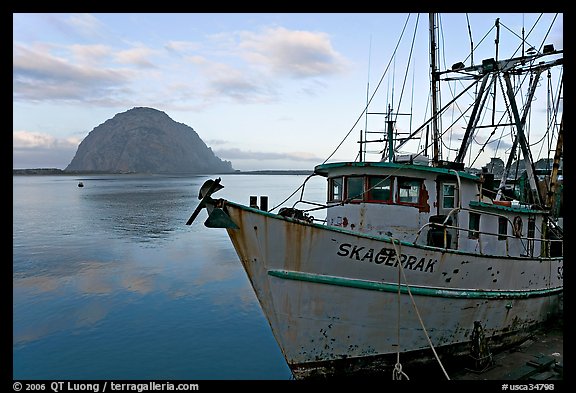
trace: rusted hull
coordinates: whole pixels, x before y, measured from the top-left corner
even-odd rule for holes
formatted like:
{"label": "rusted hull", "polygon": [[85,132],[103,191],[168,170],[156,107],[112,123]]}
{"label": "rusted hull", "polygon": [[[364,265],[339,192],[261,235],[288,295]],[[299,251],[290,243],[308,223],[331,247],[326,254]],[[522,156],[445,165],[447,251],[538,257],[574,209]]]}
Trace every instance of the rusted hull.
{"label": "rusted hull", "polygon": [[493,351],[516,344],[527,338],[532,330],[558,313],[559,299],[563,289],[562,258],[539,259],[491,257],[395,242],[391,238],[368,236],[337,228],[301,222],[232,203],[225,203],[224,210],[239,228],[227,230],[278,343],[296,379],[317,376],[391,371],[399,352],[401,364],[424,363],[435,360],[430,341],[440,357],[448,360],[463,356],[470,357],[475,325],[480,325],[488,347]]}

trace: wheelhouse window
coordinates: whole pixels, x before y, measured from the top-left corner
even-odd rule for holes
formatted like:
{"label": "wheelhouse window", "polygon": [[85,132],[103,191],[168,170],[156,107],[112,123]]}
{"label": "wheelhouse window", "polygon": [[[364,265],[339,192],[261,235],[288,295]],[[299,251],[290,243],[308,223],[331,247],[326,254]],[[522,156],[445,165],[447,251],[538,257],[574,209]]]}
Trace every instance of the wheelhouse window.
{"label": "wheelhouse window", "polygon": [[346,198],[350,200],[362,200],[364,195],[364,177],[346,177]]}
{"label": "wheelhouse window", "polygon": [[372,202],[392,202],[392,181],[390,177],[370,176],[368,179],[368,200]]}
{"label": "wheelhouse window", "polygon": [[408,179],[398,178],[398,202],[403,203],[418,204],[420,199],[420,192],[422,184],[422,180],[414,179]]}
{"label": "wheelhouse window", "polygon": [[351,176],[345,176],[333,177],[328,179],[328,202],[357,202],[380,203],[391,204],[395,203],[419,207],[422,202],[423,194],[423,179],[406,178],[382,175],[377,175],[363,176],[353,175]]}
{"label": "wheelhouse window", "polygon": [[469,215],[469,228],[468,237],[471,239],[477,239],[479,238],[480,218],[480,214],[472,212],[470,212]]}
{"label": "wheelhouse window", "polygon": [[328,200],[332,202],[337,202],[342,201],[343,191],[343,177],[338,177],[334,178],[330,178],[329,181],[329,193]]}
{"label": "wheelhouse window", "polygon": [[451,209],[455,207],[456,205],[456,185],[452,183],[445,183],[442,187],[442,208],[447,208]]}
{"label": "wheelhouse window", "polygon": [[508,229],[508,219],[505,217],[499,217],[498,220],[498,240],[505,240],[507,239]]}

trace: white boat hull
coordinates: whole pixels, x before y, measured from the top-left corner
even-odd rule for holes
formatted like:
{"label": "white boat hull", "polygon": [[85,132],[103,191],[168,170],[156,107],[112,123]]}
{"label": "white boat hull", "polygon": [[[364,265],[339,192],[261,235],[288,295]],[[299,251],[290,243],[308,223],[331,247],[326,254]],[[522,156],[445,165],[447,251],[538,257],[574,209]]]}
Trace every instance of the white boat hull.
{"label": "white boat hull", "polygon": [[[361,234],[339,228],[303,222],[225,201],[224,210],[238,228],[227,230],[283,354],[296,379],[336,374],[367,373],[391,370],[400,352],[400,363],[427,363],[435,359],[430,342],[442,360],[471,355],[474,337],[479,337],[475,327],[481,326],[486,344],[492,352],[518,343],[529,337],[531,331],[558,314],[563,285],[563,258],[493,257],[398,242],[392,245],[392,239]],[[401,255],[398,263],[395,250]]]}

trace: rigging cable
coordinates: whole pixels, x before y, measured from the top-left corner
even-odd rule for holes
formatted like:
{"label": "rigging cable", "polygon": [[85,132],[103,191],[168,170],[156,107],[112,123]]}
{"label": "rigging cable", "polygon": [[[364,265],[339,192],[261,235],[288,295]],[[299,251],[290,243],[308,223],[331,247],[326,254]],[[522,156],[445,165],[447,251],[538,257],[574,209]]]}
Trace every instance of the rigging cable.
{"label": "rigging cable", "polygon": [[373,99],[381,84],[384,78],[387,73],[391,63],[395,56],[403,36],[408,22],[410,18],[410,14],[409,14],[404,25],[403,29],[395,48],[392,57],[385,70],[367,104],[360,115],[351,128],[342,140],[330,155],[324,160],[322,164],[325,164],[336,152],[341,146],[351,133],[361,119],[365,111],[367,110],[368,106]]}
{"label": "rigging cable", "polygon": [[[416,35],[418,28],[419,22],[419,18],[420,14],[418,14],[415,25],[413,37],[408,57],[406,69],[404,76],[399,100],[397,106],[394,119],[394,123],[396,123],[399,115],[400,115],[400,108],[402,101],[407,81],[408,75],[410,69],[410,65],[412,62],[413,51],[416,39]],[[411,105],[410,117],[410,130],[409,135],[411,131],[412,117],[412,106]],[[413,104],[414,90],[414,85],[412,82],[412,100],[411,104]],[[392,144],[392,141],[387,142]],[[414,74],[414,68],[413,70],[413,76]],[[413,80],[414,82],[414,75]]]}
{"label": "rigging cable", "polygon": [[286,202],[293,196],[302,188],[303,188],[307,181],[312,177],[318,175],[314,173],[310,175],[309,175],[301,185],[289,196],[283,201],[271,209],[270,209],[266,212],[271,212],[275,210],[275,209],[279,207]]}
{"label": "rigging cable", "polygon": [[[479,81],[480,80],[476,80],[468,86],[461,92],[451,101],[442,108],[439,110],[437,115],[439,116],[453,103],[458,99],[472,87],[476,85]],[[407,140],[411,139],[414,136],[418,133],[434,119],[432,117],[427,120],[418,128],[413,132],[411,133],[409,137],[399,144],[398,148],[399,148],[405,144]]]}
{"label": "rigging cable", "polygon": [[396,115],[395,121],[396,121],[399,115],[400,107],[402,100],[405,87],[412,58],[413,51],[415,43],[418,26],[419,18],[420,14],[418,14],[416,21],[413,38],[412,41],[408,58],[406,70],[403,81],[402,88],[400,93],[400,97],[398,102],[395,117]]}

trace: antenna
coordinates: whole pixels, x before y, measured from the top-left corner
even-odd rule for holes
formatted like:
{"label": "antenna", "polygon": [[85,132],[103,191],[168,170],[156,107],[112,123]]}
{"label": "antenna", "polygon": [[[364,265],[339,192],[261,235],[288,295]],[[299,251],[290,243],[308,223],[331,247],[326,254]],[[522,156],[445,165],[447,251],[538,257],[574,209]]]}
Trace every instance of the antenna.
{"label": "antenna", "polygon": [[[367,138],[368,109],[369,103],[369,93],[370,79],[371,57],[371,53],[372,35],[370,35],[369,47],[368,62],[367,82],[366,97],[365,123],[364,132],[364,140],[368,139]],[[359,161],[363,162],[363,152],[362,129],[360,135],[360,150],[359,155],[360,153]]]}

